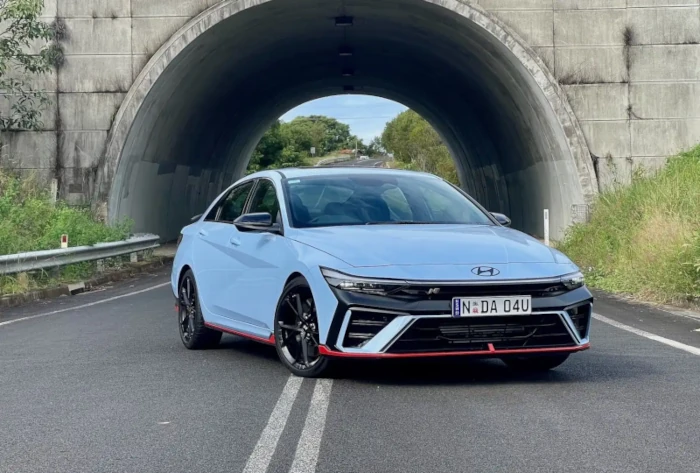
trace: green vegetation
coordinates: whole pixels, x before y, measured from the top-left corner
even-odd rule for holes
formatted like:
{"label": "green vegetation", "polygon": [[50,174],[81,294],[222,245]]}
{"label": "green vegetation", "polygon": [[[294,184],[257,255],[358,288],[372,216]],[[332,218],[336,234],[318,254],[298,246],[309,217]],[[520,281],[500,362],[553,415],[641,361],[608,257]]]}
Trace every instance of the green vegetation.
{"label": "green vegetation", "polygon": [[683,304],[700,302],[700,145],[692,150],[670,159],[669,164],[655,175],[644,176],[642,172],[636,173],[630,186],[617,188],[600,196],[592,211],[590,223],[572,226],[565,240],[557,246],[582,268],[590,285],[611,292],[630,294],[638,298],[655,302]]}
{"label": "green vegetation", "polygon": [[[61,234],[68,234],[70,246],[90,245],[101,242],[124,240],[130,233],[131,222],[124,222],[115,226],[108,226],[97,220],[89,210],[71,207],[62,202],[52,203],[47,190],[40,187],[32,176],[22,178],[0,171],[0,255],[59,248]],[[16,293],[58,282],[67,282],[84,277],[94,272],[94,262],[67,266],[60,273],[48,274],[40,271],[30,277],[22,276],[12,276],[0,277],[0,294]]]}
{"label": "green vegetation", "polygon": [[264,135],[255,150],[248,168],[250,173],[265,169],[310,165],[314,160],[311,156],[311,148],[315,146],[316,156],[326,156],[345,148],[354,148],[357,141],[358,146],[363,147],[362,142],[350,133],[350,127],[332,118],[321,116],[309,116],[307,117],[298,117],[289,122],[282,122],[278,120]]}
{"label": "green vegetation", "polygon": [[438,134],[426,120],[412,110],[407,110],[387,124],[381,138],[381,144],[386,151],[394,154],[395,160],[394,165],[401,168],[428,172],[438,175],[455,184],[459,184],[458,174],[453,160],[448,149]]}
{"label": "green vegetation", "polygon": [[31,85],[32,79],[61,64],[63,57],[62,50],[56,41],[63,33],[63,28],[58,23],[50,24],[43,22],[39,19],[44,7],[44,0],[6,0],[0,3],[0,21],[4,29],[0,35],[0,84],[0,100],[7,102],[6,106],[0,106],[0,130],[21,129],[42,129],[41,116],[51,102],[44,91],[35,89]]}

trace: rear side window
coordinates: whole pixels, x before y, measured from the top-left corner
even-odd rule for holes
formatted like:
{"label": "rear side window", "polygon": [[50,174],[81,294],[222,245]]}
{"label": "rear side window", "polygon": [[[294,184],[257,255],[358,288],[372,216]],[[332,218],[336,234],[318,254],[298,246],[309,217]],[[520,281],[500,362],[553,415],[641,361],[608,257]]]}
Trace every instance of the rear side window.
{"label": "rear side window", "polygon": [[229,195],[222,201],[221,210],[216,221],[224,223],[231,223],[242,214],[248,196],[253,186],[253,181],[242,184],[238,187],[233,189]]}

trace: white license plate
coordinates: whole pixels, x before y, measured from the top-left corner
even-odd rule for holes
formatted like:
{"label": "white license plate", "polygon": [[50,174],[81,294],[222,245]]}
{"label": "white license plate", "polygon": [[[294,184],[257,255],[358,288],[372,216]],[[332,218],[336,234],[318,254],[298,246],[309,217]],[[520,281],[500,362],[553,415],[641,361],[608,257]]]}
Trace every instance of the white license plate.
{"label": "white license plate", "polygon": [[532,311],[531,296],[510,296],[508,297],[460,298],[454,298],[452,301],[452,313],[453,317],[503,316],[522,315],[529,315]]}

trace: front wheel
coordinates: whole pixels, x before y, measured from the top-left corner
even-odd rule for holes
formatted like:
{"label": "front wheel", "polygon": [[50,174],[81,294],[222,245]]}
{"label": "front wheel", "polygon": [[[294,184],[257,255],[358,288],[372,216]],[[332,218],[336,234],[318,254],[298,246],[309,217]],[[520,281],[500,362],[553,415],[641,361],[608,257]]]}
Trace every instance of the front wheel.
{"label": "front wheel", "polygon": [[561,365],[568,359],[569,355],[567,352],[566,354],[536,355],[508,358],[503,358],[503,362],[512,369],[531,372],[544,372],[555,368]]}
{"label": "front wheel", "polygon": [[294,374],[301,377],[320,377],[329,371],[330,359],[319,354],[319,332],[317,312],[311,290],[304,278],[297,277],[286,285],[278,305],[275,318],[275,344],[280,359],[285,366]]}

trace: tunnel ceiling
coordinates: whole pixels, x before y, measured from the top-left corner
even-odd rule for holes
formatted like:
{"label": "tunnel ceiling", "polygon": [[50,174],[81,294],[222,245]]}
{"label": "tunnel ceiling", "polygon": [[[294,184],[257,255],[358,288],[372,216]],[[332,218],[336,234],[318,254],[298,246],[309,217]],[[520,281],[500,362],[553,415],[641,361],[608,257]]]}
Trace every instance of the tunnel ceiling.
{"label": "tunnel ceiling", "polygon": [[[354,93],[382,96],[408,105],[429,120],[445,140],[457,162],[463,187],[493,211],[509,213],[516,227],[537,235],[543,208],[551,208],[552,220],[566,226],[570,205],[587,202],[595,192],[595,178],[587,149],[562,93],[531,53],[486,13],[454,0],[247,0],[223,2],[190,22],[160,50],[141,74],[117,116],[102,175],[101,198],[108,201],[110,218],[131,217],[138,228],[170,237],[221,190],[243,174],[256,143],[273,121],[293,107],[311,99],[343,93],[345,85],[354,87]],[[352,16],[351,27],[336,26],[336,16]],[[350,58],[338,55],[341,46],[353,48]],[[341,74],[345,68],[354,74],[349,78]]]}

